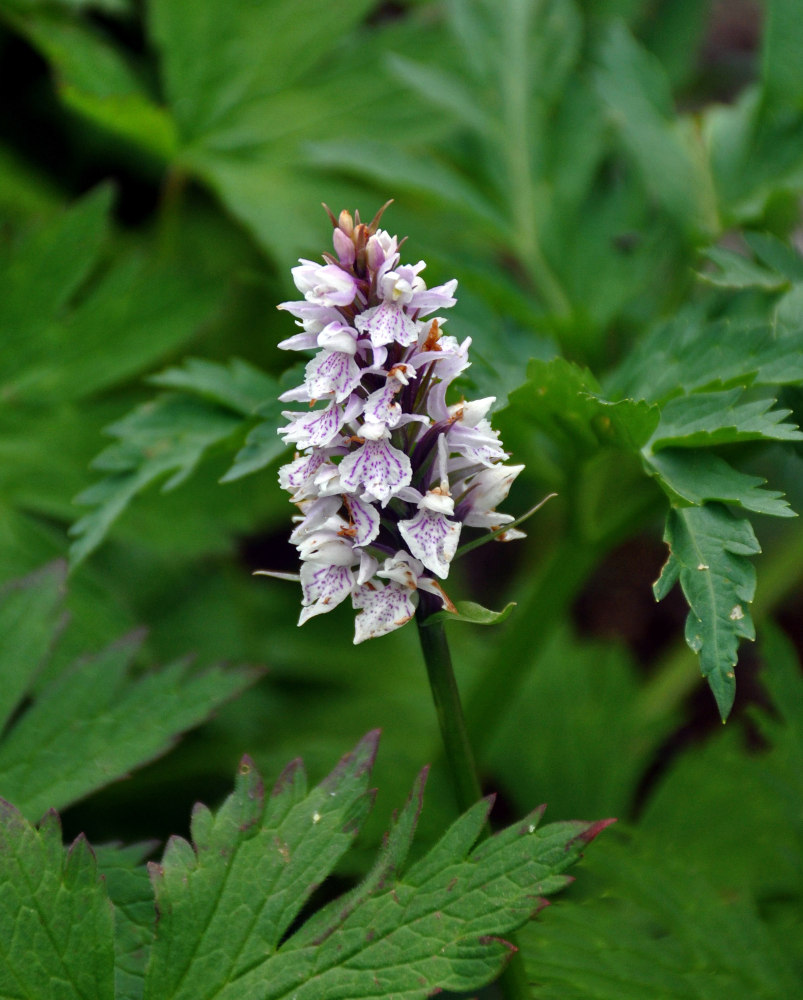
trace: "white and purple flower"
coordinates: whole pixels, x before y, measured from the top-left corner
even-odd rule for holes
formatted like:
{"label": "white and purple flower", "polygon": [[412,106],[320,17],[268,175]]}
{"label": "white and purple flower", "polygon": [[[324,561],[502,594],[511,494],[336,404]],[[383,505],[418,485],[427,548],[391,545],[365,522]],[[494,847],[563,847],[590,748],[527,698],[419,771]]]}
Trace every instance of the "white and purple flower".
{"label": "white and purple flower", "polygon": [[[349,597],[356,612],[355,643],[393,631],[412,618],[421,599],[429,609],[455,609],[436,578],[447,579],[463,526],[494,530],[514,519],[495,511],[523,466],[504,466],[505,452],[487,417],[493,398],[446,404],[447,389],[468,366],[468,344],[441,334],[442,318],[424,319],[455,304],[456,280],[428,289],[421,275],[425,263],[400,264],[399,239],[378,228],[383,208],[368,226],[345,211],[333,219],[335,255],[325,254],[323,264],[302,260],[292,275],[305,300],[279,305],[296,317],[300,332],[279,344],[285,349],[315,352],[306,366],[304,384],[283,394],[282,401],[308,404],[307,410],[283,412],[287,422],[278,432],[298,449],[292,461],[281,468],[278,479],[301,511],[291,538],[301,557],[302,611],[299,624],[332,609]],[[522,537],[511,529],[502,538]]]}

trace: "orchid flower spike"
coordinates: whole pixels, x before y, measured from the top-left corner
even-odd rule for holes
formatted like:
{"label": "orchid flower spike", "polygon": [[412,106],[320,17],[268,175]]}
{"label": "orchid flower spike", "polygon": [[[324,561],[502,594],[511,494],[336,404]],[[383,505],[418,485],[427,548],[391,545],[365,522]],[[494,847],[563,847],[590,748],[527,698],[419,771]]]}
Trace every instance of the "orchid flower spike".
{"label": "orchid flower spike", "polygon": [[[524,466],[502,464],[508,456],[486,416],[494,398],[446,404],[449,385],[468,367],[469,338],[461,342],[441,331],[445,319],[432,315],[455,305],[456,279],[429,289],[421,276],[425,263],[400,264],[399,240],[378,227],[385,205],[368,226],[345,211],[333,216],[335,254],[325,253],[322,265],[304,259],[291,273],[303,299],[278,305],[295,317],[299,331],[279,345],[284,349],[316,352],[306,366],[303,384],[283,394],[282,401],[306,404],[305,410],[287,410],[279,434],[296,448],[294,459],[280,469],[279,481],[302,513],[291,536],[301,559],[302,610],[299,625],[349,599],[356,612],[355,643],[391,632],[413,618],[420,590],[432,595],[448,610],[455,609],[438,580],[446,580],[464,526],[493,531],[515,519],[495,510]],[[499,537],[522,537],[512,530]]]}

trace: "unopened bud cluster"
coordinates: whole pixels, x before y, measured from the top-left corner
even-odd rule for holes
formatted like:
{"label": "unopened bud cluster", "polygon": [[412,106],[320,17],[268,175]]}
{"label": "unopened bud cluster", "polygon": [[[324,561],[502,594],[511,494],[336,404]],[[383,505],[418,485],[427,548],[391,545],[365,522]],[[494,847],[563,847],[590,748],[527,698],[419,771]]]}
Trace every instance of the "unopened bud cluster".
{"label": "unopened bud cluster", "polygon": [[[324,253],[324,264],[303,260],[291,272],[303,299],[279,305],[296,317],[300,332],[279,344],[284,349],[316,352],[306,366],[304,383],[279,397],[283,402],[304,404],[305,409],[284,411],[287,422],[278,433],[296,448],[295,458],[280,469],[279,480],[301,512],[291,536],[301,559],[302,610],[299,625],[350,598],[356,611],[355,643],[390,632],[406,623],[414,614],[419,590],[434,595],[443,607],[453,608],[437,579],[446,579],[464,525],[494,530],[514,519],[495,510],[524,466],[503,466],[507,455],[486,416],[495,397],[447,404],[447,388],[468,366],[469,338],[462,342],[442,333],[444,318],[432,315],[455,305],[455,279],[429,290],[421,276],[425,263],[400,264],[399,240],[378,227],[381,211],[368,226],[344,211],[333,221],[334,254]],[[521,537],[513,528],[499,537]]]}

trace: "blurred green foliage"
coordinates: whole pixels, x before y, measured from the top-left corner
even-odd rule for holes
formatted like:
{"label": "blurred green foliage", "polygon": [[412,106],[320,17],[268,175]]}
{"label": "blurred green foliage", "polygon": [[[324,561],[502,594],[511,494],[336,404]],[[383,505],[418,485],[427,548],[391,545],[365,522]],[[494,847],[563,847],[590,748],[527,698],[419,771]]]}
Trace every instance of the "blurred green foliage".
{"label": "blurred green foliage", "polygon": [[[396,199],[384,222],[428,262],[427,282],[460,279],[449,332],[474,339],[468,393],[497,396],[503,441],[526,466],[507,506],[517,514],[554,489],[560,495],[528,522],[528,541],[474,552],[449,587],[452,597],[520,607],[494,630],[454,624],[449,635],[482,771],[517,816],[544,799],[554,819],[616,815],[632,825],[585,880],[534,926],[524,951],[544,996],[790,996],[803,977],[800,801],[783,798],[802,772],[799,665],[767,618],[799,619],[803,531],[789,513],[803,505],[798,434],[803,404],[803,267],[799,252],[803,167],[803,24],[797,0],[726,5],[696,0],[438,0],[388,4],[313,0],[0,0],[0,329],[0,581],[11,581],[67,554],[76,521],[66,604],[73,621],[57,647],[65,665],[142,624],[150,630],[132,657],[135,672],[194,653],[201,667],[224,660],[265,666],[265,676],[165,759],[64,815],[67,830],[86,828],[91,840],[170,834],[209,787],[222,792],[244,749],[270,774],[301,753],[316,778],[369,728],[383,727],[376,810],[342,874],[355,874],[425,761],[435,761],[420,836],[425,846],[454,818],[427,688],[411,628],[355,649],[345,608],[296,629],[298,594],[293,585],[250,578],[253,568],[293,569],[288,504],[277,487],[276,397],[288,359],[274,346],[290,332],[275,303],[293,296],[288,267],[327,248],[329,227],[320,202],[372,214],[389,196]],[[721,734],[711,698],[694,700],[700,671],[682,636],[687,609],[675,592],[654,609],[649,588],[666,557],[662,531],[673,549],[659,592],[679,577],[690,605],[690,645],[704,620],[717,652],[701,662],[725,715],[731,701],[737,640],[756,629],[772,637],[756,656],[741,644],[735,715]],[[702,562],[726,582],[699,593],[695,572]],[[664,940],[675,942],[664,969],[655,958]]]}

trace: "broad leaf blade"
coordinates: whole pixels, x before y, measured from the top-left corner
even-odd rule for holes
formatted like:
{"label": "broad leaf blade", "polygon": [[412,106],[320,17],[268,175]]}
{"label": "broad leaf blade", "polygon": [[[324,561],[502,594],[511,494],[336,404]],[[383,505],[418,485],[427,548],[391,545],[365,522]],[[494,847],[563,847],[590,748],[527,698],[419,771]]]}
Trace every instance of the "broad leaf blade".
{"label": "broad leaf blade", "polygon": [[723,720],[730,713],[735,691],[735,668],[739,638],[753,639],[755,634],[749,607],[755,593],[755,570],[745,557],[757,554],[760,550],[750,523],[729,513],[727,509],[710,502],[704,506],[670,510],[664,537],[670,549],[670,555],[654,588],[656,599],[661,600],[678,578],[690,607],[685,630],[687,644],[699,655],[702,674],[708,680]]}
{"label": "broad leaf blade", "polygon": [[646,443],[658,423],[659,410],[648,403],[631,399],[610,402],[602,397],[599,385],[589,371],[559,357],[548,362],[531,360],[527,368],[528,381],[509,395],[509,407],[518,415],[536,425],[561,446],[584,455],[595,453],[600,447],[609,446],[630,451],[637,450]]}
{"label": "broad leaf blade", "polygon": [[733,289],[758,288],[768,291],[775,291],[788,287],[788,279],[765,267],[734,251],[719,247],[712,247],[704,250],[704,256],[716,266],[717,270],[701,272],[700,276],[702,280],[715,285]]}
{"label": "broad leaf blade", "polygon": [[76,538],[70,553],[73,566],[81,562],[101,543],[113,524],[137,494],[155,482],[166,479],[163,490],[174,489],[188,478],[208,451],[243,429],[243,416],[228,409],[191,397],[168,395],[142,406],[107,429],[121,441],[102,452],[94,462],[94,466],[110,474],[76,497],[76,503],[96,508],[71,526],[70,534]]}
{"label": "broad leaf blade", "polygon": [[724,321],[708,323],[690,309],[670,321],[656,324],[640,341],[606,383],[606,389],[615,396],[625,395],[661,403],[678,394],[679,389],[689,393],[701,390],[733,386],[798,384],[803,380],[803,353],[800,348],[801,309],[791,308],[788,322],[782,326],[737,324]]}
{"label": "broad leaf blade", "polygon": [[457,991],[477,989],[500,973],[513,948],[502,936],[522,924],[543,905],[542,894],[555,892],[570,880],[561,873],[578,859],[584,846],[606,824],[554,824],[538,830],[539,812],[468,853],[485,820],[488,803],[479,803],[453,825],[434,849],[395,883],[346,914],[324,939],[310,945],[304,931],[286,943],[279,956],[280,982],[265,995],[277,999],[284,996],[293,963],[299,966],[292,994],[302,1000],[323,996],[371,997],[378,994],[409,1000],[426,997],[439,988]]}
{"label": "broad leaf blade", "polygon": [[147,974],[146,999],[217,997],[231,982],[242,997],[252,995],[236,981],[269,960],[284,933],[312,891],[324,879],[351,842],[371,806],[368,781],[378,736],[375,732],[364,739],[321,785],[306,794],[306,778],[299,762],[289,766],[266,801],[261,778],[249,760],[242,762],[235,791],[215,816],[202,806],[196,808],[192,823],[193,846],[178,838],[172,838],[161,864],[151,866],[160,920]]}
{"label": "broad leaf blade", "polygon": [[95,848],[99,869],[105,881],[109,896],[115,911],[115,1000],[142,1000],[146,962],[155,931],[153,893],[146,866],[141,862],[155,847],[156,843],[145,843],[124,847],[114,844]]}
{"label": "broad leaf blade", "polygon": [[19,703],[29,691],[53,641],[62,607],[64,568],[57,565],[49,567],[22,580],[10,583],[0,591],[0,736]]}
{"label": "broad leaf blade", "polygon": [[230,409],[244,416],[250,416],[266,403],[273,401],[279,392],[278,381],[242,359],[235,358],[225,365],[199,358],[187,358],[181,367],[170,368],[150,378],[150,382],[161,387],[178,390]]}
{"label": "broad leaf blade", "polygon": [[644,458],[648,473],[655,476],[674,504],[699,506],[709,501],[715,501],[737,505],[747,510],[780,517],[791,517],[796,515],[780,492],[763,488],[764,479],[739,472],[711,451],[675,448],[667,448]]}
{"label": "broad leaf blade", "polygon": [[792,412],[787,409],[772,409],[775,399],[762,399],[739,402],[742,392],[739,388],[722,392],[697,393],[676,397],[668,401],[661,410],[661,419],[648,446],[653,451],[670,446],[681,447],[698,447],[756,440],[803,440],[803,435],[796,425],[784,420]]}
{"label": "broad leaf blade", "polygon": [[583,847],[607,824],[561,823],[538,829],[542,810],[471,850],[484,827],[490,802],[480,801],[454,824],[430,852],[402,873],[421,806],[425,773],[420,776],[370,875],[350,893],[324,907],[282,943],[282,937],[314,886],[325,877],[362,822],[371,802],[366,788],[377,735],[370,733],[323,784],[308,794],[299,761],[287,768],[267,803],[259,776],[245,759],[235,791],[215,816],[202,806],[196,807],[192,828],[194,847],[174,837],[161,864],[151,866],[160,917],[146,981],[146,1000],[219,997],[223,1000],[318,1000],[322,997],[370,998],[379,995],[414,1000],[444,989],[477,989],[500,972],[513,947],[500,937],[528,919],[543,903],[541,895],[559,890],[570,880],[562,873],[579,858]]}
{"label": "broad leaf blade", "polygon": [[62,845],[60,824],[55,813],[48,814],[38,831],[30,825],[14,807],[0,798],[0,995],[7,997],[58,997],[63,1000],[114,1000],[113,916],[94,856],[82,836],[66,852]]}
{"label": "broad leaf blade", "polygon": [[253,673],[242,670],[223,671],[217,667],[194,676],[186,663],[177,663],[134,679],[127,673],[140,642],[131,639],[112,645],[96,656],[79,661],[48,684],[0,744],[0,787],[26,816],[36,817],[48,808],[61,808],[128,774],[131,770],[167,752],[181,733],[205,720],[213,709],[239,692],[254,679]]}
{"label": "broad leaf blade", "polygon": [[[724,892],[705,875],[687,863],[681,848],[669,852],[665,831],[655,838],[641,832],[624,842],[607,837],[595,852],[593,869],[583,878],[589,896],[555,908],[541,926],[527,927],[519,936],[531,980],[538,982],[538,1000],[646,1000],[689,1000],[692,996],[712,1000],[779,1000],[799,993],[799,975],[786,955],[778,934],[762,920],[758,907],[741,891]],[[686,787],[683,797],[684,807],[696,796]]]}
{"label": "broad leaf blade", "polygon": [[253,141],[246,127],[254,108],[275,92],[286,90],[330,50],[339,37],[357,24],[372,4],[372,0],[359,0],[344,7],[322,5],[316,0],[299,0],[291,5],[281,0],[268,0],[256,5],[245,0],[210,0],[203,4],[180,8],[167,0],[157,0],[148,8],[153,34],[162,51],[165,80],[170,101],[185,142],[190,146],[204,143],[231,148],[238,140]]}

